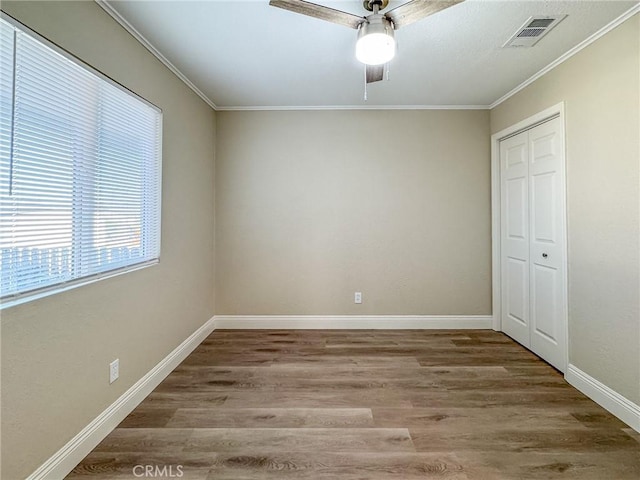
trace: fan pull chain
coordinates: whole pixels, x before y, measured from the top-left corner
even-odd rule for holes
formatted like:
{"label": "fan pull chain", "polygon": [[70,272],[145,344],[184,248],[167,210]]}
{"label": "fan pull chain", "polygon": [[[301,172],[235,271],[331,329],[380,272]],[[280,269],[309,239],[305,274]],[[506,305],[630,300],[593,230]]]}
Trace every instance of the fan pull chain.
{"label": "fan pull chain", "polygon": [[389,75],[390,65],[388,61],[385,65],[385,73],[386,81],[389,81]]}
{"label": "fan pull chain", "polygon": [[365,103],[368,99],[367,84],[367,67],[365,64],[364,69],[364,99]]}

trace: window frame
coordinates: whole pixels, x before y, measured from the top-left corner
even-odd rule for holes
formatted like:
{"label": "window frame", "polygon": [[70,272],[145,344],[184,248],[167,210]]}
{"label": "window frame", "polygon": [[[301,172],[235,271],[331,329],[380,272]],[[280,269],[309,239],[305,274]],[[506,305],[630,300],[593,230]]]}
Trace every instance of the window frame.
{"label": "window frame", "polygon": [[[157,191],[158,199],[156,210],[158,229],[157,235],[158,253],[157,258],[146,260],[110,270],[81,277],[57,283],[53,285],[13,294],[4,299],[0,299],[0,311],[5,309],[96,282],[101,280],[118,276],[159,264],[162,250],[162,201],[163,145],[163,110],[140,95],[121,84],[72,53],[53,42],[4,12],[0,10],[0,18],[15,28],[28,35],[81,68],[85,70],[153,109],[159,114],[158,155],[158,178]],[[76,228],[72,228],[72,235],[75,235]],[[146,229],[141,235],[148,236]]]}

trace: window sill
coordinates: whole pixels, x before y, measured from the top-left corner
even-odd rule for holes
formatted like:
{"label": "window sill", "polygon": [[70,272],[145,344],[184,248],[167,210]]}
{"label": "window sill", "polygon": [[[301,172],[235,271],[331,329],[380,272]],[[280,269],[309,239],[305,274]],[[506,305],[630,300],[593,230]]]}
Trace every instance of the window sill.
{"label": "window sill", "polygon": [[4,299],[0,303],[0,310],[4,310],[13,307],[46,297],[71,290],[83,286],[87,285],[109,278],[111,278],[159,264],[159,258],[141,263],[106,272],[56,285],[43,289]]}

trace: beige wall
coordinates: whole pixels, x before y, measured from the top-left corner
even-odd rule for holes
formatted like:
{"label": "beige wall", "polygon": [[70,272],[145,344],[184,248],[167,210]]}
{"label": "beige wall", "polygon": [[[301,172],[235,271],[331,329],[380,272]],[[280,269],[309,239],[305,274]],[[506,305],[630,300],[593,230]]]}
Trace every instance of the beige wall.
{"label": "beige wall", "polygon": [[[400,315],[490,315],[490,196],[489,113],[485,111],[303,111],[299,112],[218,112],[216,175],[216,314],[257,315],[353,314]],[[363,292],[364,303],[356,306],[352,299],[355,291]]]}
{"label": "beige wall", "polygon": [[[2,311],[2,478],[13,480],[24,478],[62,446],[186,338],[213,315],[214,145],[215,118],[212,110],[93,2],[14,3],[2,1],[2,9],[162,108],[164,113],[163,168],[162,259],[158,265]],[[120,379],[110,386],[108,382],[108,363],[116,357],[120,359]]]}
{"label": "beige wall", "polygon": [[635,16],[498,107],[491,111],[491,131],[496,132],[550,106],[565,101],[566,112],[569,272],[569,357],[571,363],[636,403],[640,403],[640,322],[639,245],[640,62],[640,15]]}

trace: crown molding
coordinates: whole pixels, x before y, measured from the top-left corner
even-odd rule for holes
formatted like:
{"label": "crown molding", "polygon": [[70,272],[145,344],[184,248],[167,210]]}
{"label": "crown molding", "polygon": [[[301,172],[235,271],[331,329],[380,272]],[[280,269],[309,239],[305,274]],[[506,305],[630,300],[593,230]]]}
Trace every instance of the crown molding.
{"label": "crown molding", "polygon": [[213,109],[217,111],[301,111],[346,110],[486,110],[490,109],[490,105],[354,105],[302,106],[218,106],[197,87],[146,38],[113,7],[108,0],[94,0],[97,4],[172,72]]}
{"label": "crown molding", "polygon": [[330,105],[326,106],[218,106],[217,111],[312,111],[335,110],[487,110],[491,107],[487,105]]}
{"label": "crown molding", "polygon": [[162,63],[191,89],[195,93],[212,108],[216,111],[217,107],[214,102],[210,99],[199,89],[174,65],[148,40],[138,31],[106,0],[93,0],[97,4],[139,42]]}
{"label": "crown molding", "polygon": [[640,12],[640,3],[638,3],[617,18],[562,55],[515,88],[491,104],[488,109],[493,109],[513,96],[528,86],[547,73],[566,61],[573,56],[605,35],[636,14]]}
{"label": "crown molding", "polygon": [[181,80],[204,101],[216,111],[312,111],[335,110],[492,110],[534,82],[541,77],[608,33],[640,11],[640,2],[632,7],[617,18],[565,53],[510,91],[489,105],[338,105],[316,106],[218,106],[199,89],[149,41],[138,31],[106,0],[94,0],[97,4]]}

